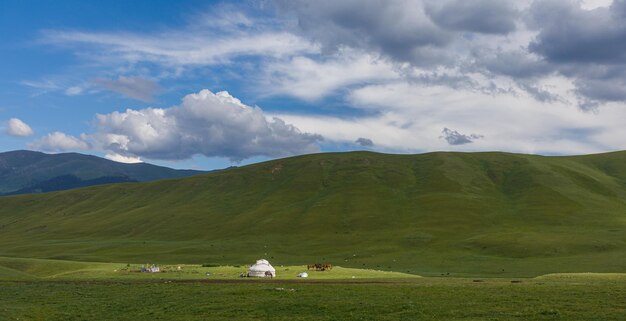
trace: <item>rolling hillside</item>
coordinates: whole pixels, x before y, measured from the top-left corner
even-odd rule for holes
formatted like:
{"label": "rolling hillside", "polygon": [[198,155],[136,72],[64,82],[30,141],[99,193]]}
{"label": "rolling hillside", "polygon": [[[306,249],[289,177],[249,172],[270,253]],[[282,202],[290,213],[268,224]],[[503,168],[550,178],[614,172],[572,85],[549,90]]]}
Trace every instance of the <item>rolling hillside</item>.
{"label": "rolling hillside", "polygon": [[0,256],[47,258],[92,261],[186,263],[220,263],[243,264],[264,256],[276,264],[292,265],[319,262],[328,262],[348,267],[366,267],[429,275],[503,275],[530,276],[553,272],[626,272],[626,152],[570,157],[551,157],[498,153],[434,153],[415,155],[391,155],[363,152],[305,155],[180,179],[141,183],[107,185],[53,193],[0,197]]}
{"label": "rolling hillside", "polygon": [[94,156],[75,153],[47,154],[39,152],[20,150],[0,153],[0,195],[34,193],[64,190],[81,187],[113,183],[132,182],[142,182],[162,179],[186,177],[198,174],[203,172],[190,170],[176,170],[144,163],[134,164],[128,164],[120,163]]}

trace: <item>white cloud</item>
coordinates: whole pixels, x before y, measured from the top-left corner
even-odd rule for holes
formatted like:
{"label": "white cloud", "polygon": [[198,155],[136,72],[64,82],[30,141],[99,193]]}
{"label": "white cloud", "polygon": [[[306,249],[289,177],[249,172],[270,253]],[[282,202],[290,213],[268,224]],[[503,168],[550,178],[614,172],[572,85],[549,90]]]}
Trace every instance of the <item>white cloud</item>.
{"label": "white cloud", "polygon": [[143,161],[138,157],[133,157],[125,156],[113,153],[107,153],[105,156],[107,159],[122,163],[142,163]]}
{"label": "white cloud", "polygon": [[34,89],[36,91],[34,95],[36,96],[39,95],[54,91],[57,91],[63,89],[61,85],[55,80],[48,79],[44,79],[40,81],[28,81],[30,80],[21,81],[20,84]]}
{"label": "white cloud", "polygon": [[34,133],[31,127],[27,124],[21,120],[17,118],[12,118],[7,121],[5,131],[8,135],[22,137],[32,136]]}
{"label": "white cloud", "polygon": [[68,96],[73,96],[81,94],[84,90],[85,89],[79,86],[71,86],[65,90],[65,94]]}
{"label": "white cloud", "polygon": [[581,3],[581,7],[586,10],[591,10],[596,9],[602,7],[607,7],[611,5],[613,1],[614,0],[582,0]]}
{"label": "white cloud", "polygon": [[86,150],[90,149],[90,145],[84,139],[78,138],[58,131],[49,134],[29,144],[29,148],[38,150],[54,152],[58,152],[78,150]]}
{"label": "white cloud", "polygon": [[[45,42],[73,49],[82,57],[135,72],[132,65],[140,63],[147,71],[139,74],[177,78],[192,68],[206,68],[203,72],[219,70],[218,83],[225,73],[236,74],[246,88],[254,88],[259,96],[289,96],[310,102],[335,103],[339,100],[363,112],[351,117],[328,116],[328,108],[308,110],[306,114],[275,113],[279,119],[271,119],[257,107],[247,106],[226,93],[202,92],[185,97],[181,105],[169,108],[151,108],[99,115],[96,132],[88,136],[94,145],[116,157],[167,159],[182,159],[197,154],[228,157],[236,160],[257,155],[276,157],[318,150],[318,137],[300,132],[319,133],[332,142],[354,143],[359,138],[371,139],[378,150],[412,152],[442,150],[499,150],[532,153],[584,153],[626,148],[620,123],[626,116],[623,81],[626,67],[619,40],[602,42],[614,46],[592,46],[597,37],[620,26],[625,2],[604,0],[560,1],[527,0],[503,3],[495,0],[484,0],[467,3],[454,0],[328,1],[311,6],[299,1],[278,1],[279,13],[292,20],[278,22],[275,17],[264,23],[239,12],[231,12],[232,5],[199,17],[197,25],[173,31],[157,31],[149,33],[50,31],[44,33]],[[140,78],[121,77],[99,81],[101,86],[140,100],[149,100],[154,94],[149,85],[136,87]],[[575,105],[580,102],[590,106],[605,105],[599,113],[583,113]],[[449,140],[439,138],[444,128],[449,135],[469,144],[449,144]],[[30,83],[44,90],[54,90],[56,83]],[[560,61],[555,53],[577,56]],[[608,64],[597,56],[612,58]],[[543,10],[547,8],[564,8],[569,10]],[[577,47],[582,50],[557,50]],[[67,94],[78,92],[68,87]]]}
{"label": "white cloud", "polygon": [[44,35],[44,42],[59,45],[77,45],[82,56],[87,56],[97,60],[122,63],[147,62],[162,64],[170,67],[221,64],[229,62],[233,57],[242,56],[257,56],[282,57],[299,53],[316,52],[318,48],[306,40],[287,32],[274,31],[258,32],[241,32],[232,35],[226,34],[210,34],[194,31],[165,32],[152,34],[110,33],[94,33],[74,31],[46,31]]}
{"label": "white cloud", "polygon": [[312,101],[317,100],[332,93],[338,89],[354,85],[360,85],[396,79],[400,77],[393,64],[385,60],[369,54],[352,50],[346,48],[320,61],[307,57],[300,56],[284,61],[279,61],[269,64],[264,68],[263,85],[264,94],[275,95],[283,95],[295,97],[305,100]]}
{"label": "white cloud", "polygon": [[156,83],[151,80],[139,77],[127,77],[121,76],[116,79],[111,79],[99,78],[94,81],[97,84],[107,89],[121,94],[128,97],[146,102],[149,102],[153,100],[153,96],[161,89]]}
{"label": "white cloud", "polygon": [[[361,117],[347,117],[283,114],[276,115],[306,131],[314,131],[324,136],[327,141],[351,143],[358,137],[367,137],[376,142],[377,149],[386,151],[411,153],[443,150],[470,151],[496,150],[525,153],[556,154],[581,154],[626,149],[626,143],[621,137],[626,134],[619,120],[626,119],[626,110],[619,104],[609,104],[601,113],[589,113],[581,111],[575,106],[561,102],[545,103],[539,102],[529,95],[498,94],[494,95],[468,89],[452,89],[446,86],[424,86],[399,82],[392,84],[364,86],[351,92],[349,100],[352,106],[376,113],[376,115]],[[440,138],[445,127],[471,137],[475,134],[471,144],[450,145],[448,141]],[[565,91],[557,93],[568,95]]]}
{"label": "white cloud", "polygon": [[167,160],[187,159],[195,155],[226,157],[238,161],[255,156],[278,157],[319,151],[318,141],[322,138],[313,134],[303,133],[297,128],[278,118],[268,119],[260,108],[247,106],[226,92],[219,92],[215,94],[208,90],[203,90],[198,93],[185,96],[181,105],[169,108],[149,108],[138,110],[129,109],[124,112],[118,112],[96,116],[97,131],[89,136],[97,147],[110,153],[133,158],[137,157]]}
{"label": "white cloud", "polygon": [[304,115],[288,114],[278,114],[277,116],[286,121],[294,124],[303,131],[310,131],[318,133],[324,137],[325,141],[351,144],[360,137],[367,137],[373,141],[376,141],[376,145],[379,150],[383,150],[399,152],[412,152],[421,151],[420,146],[417,142],[421,138],[419,133],[416,134],[414,129],[405,127],[403,123],[403,117],[389,113],[377,116],[373,116],[357,118],[343,118],[332,116]]}
{"label": "white cloud", "polygon": [[76,96],[85,93],[92,85],[74,77],[55,75],[57,76],[48,76],[44,77],[39,80],[26,80],[18,82],[22,85],[32,88],[34,92],[33,96],[37,96],[53,92],[61,92],[67,96]]}

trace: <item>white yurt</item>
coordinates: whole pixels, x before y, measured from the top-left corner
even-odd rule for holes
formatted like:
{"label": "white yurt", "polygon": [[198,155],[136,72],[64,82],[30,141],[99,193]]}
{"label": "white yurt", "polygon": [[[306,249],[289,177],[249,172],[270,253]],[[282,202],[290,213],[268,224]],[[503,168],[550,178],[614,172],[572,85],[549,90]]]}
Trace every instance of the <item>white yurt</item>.
{"label": "white yurt", "polygon": [[250,267],[248,271],[248,276],[251,277],[274,277],[276,276],[276,272],[274,268],[267,260],[263,259],[259,260],[257,260],[255,265],[250,266]]}

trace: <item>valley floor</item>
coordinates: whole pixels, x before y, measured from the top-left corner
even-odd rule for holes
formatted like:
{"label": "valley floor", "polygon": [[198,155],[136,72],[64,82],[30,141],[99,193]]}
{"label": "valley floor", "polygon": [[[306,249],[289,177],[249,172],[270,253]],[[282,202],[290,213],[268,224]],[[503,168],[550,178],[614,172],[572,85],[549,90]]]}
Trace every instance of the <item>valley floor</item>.
{"label": "valley floor", "polygon": [[215,267],[204,267],[196,265],[163,266],[164,273],[146,273],[132,272],[138,267],[114,263],[94,263],[14,258],[0,258],[0,320],[91,320],[291,320],[586,320],[626,320],[626,274],[555,274],[532,278],[476,278],[424,277],[384,271],[350,269],[338,267],[326,272],[311,272],[309,279],[296,279],[295,274],[307,268],[301,266],[277,267],[279,277],[274,279],[239,279],[238,274],[245,266]]}

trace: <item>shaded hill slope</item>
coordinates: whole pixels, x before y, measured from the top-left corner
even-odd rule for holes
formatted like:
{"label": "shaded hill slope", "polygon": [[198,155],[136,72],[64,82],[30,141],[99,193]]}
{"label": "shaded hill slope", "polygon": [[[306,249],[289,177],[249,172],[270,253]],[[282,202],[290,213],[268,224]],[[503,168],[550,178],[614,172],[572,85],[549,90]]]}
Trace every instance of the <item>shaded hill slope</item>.
{"label": "shaded hill slope", "polygon": [[445,273],[456,275],[535,275],[553,272],[624,272],[626,268],[626,156],[625,152],[571,157],[550,157],[497,153],[435,153],[416,155],[389,155],[363,152],[308,155],[278,160],[188,178],[144,183],[108,185],[47,194],[0,197],[0,256],[21,256],[100,261],[218,263],[247,263],[264,256],[280,264],[328,262],[350,267],[368,267],[429,275]]}
{"label": "shaded hill slope", "polygon": [[176,170],[144,163],[132,164],[120,163],[94,156],[75,153],[47,154],[39,152],[20,150],[0,153],[0,194],[20,194],[55,191],[102,184],[128,182],[142,182],[162,179],[186,177],[198,174],[203,172],[190,170]]}

